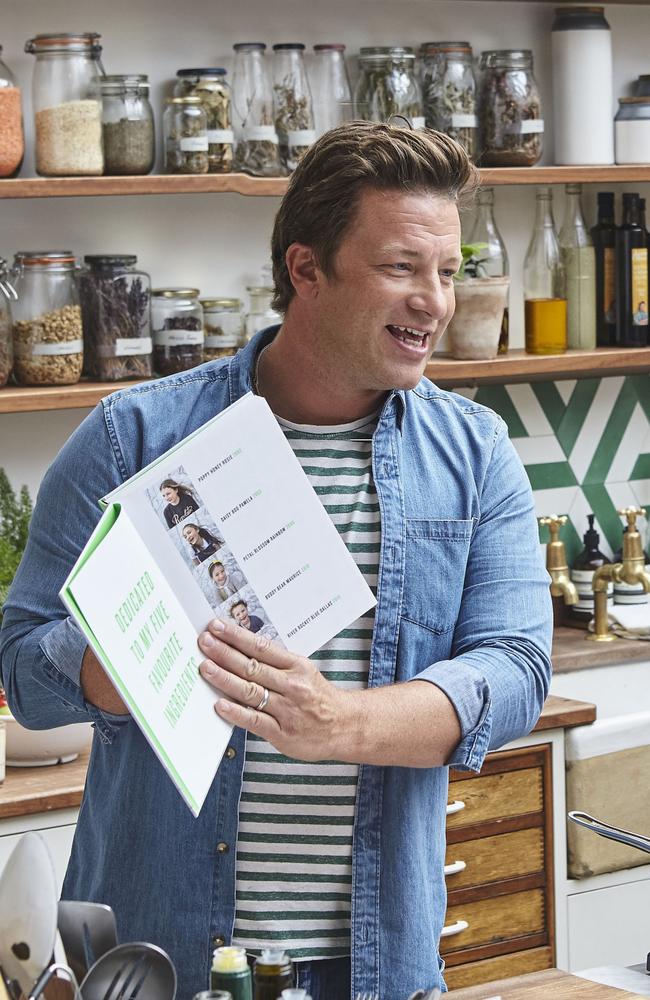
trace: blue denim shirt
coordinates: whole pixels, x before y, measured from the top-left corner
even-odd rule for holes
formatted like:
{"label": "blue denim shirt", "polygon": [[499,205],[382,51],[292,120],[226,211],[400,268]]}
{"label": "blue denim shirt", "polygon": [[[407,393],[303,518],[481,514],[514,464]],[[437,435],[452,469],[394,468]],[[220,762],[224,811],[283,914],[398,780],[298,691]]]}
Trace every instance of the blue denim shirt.
{"label": "blue denim shirt", "polygon": [[[0,649],[3,679],[12,712],[23,725],[38,729],[91,719],[95,731],[87,782],[63,892],[64,897],[106,902],[116,911],[120,939],[153,941],[171,953],[179,974],[179,1000],[207,986],[214,939],[230,940],[234,918],[238,811],[246,733],[236,729],[199,817],[194,819],[131,717],[108,716],[84,700],[79,681],[85,641],[58,599],[58,590],[101,514],[96,501],[249,390],[253,358],[276,330],[263,331],[233,358],[109,395],[76,430],[48,471],[40,489],[27,549],[6,603]],[[377,605],[369,674],[370,687],[422,678],[439,686],[454,703],[463,736],[450,761],[456,768],[479,770],[487,751],[531,731],[549,688],[551,619],[548,578],[541,559],[530,487],[502,420],[491,411],[422,379],[415,390],[388,394],[373,441],[373,469],[381,510],[382,535]],[[443,875],[448,768],[362,767],[359,774],[352,869],[352,992],[377,992],[382,1000],[401,1000],[418,987],[444,986],[438,948],[447,902]]]}

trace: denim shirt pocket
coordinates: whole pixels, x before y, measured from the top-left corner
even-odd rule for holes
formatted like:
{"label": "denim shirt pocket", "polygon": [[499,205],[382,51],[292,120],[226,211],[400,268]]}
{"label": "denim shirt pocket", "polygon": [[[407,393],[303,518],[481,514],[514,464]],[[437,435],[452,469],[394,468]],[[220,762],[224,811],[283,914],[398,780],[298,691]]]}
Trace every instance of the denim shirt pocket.
{"label": "denim shirt pocket", "polygon": [[450,631],[455,627],[460,607],[472,533],[475,523],[475,519],[406,519],[406,573],[402,611],[402,618],[429,629],[432,633],[441,635]]}

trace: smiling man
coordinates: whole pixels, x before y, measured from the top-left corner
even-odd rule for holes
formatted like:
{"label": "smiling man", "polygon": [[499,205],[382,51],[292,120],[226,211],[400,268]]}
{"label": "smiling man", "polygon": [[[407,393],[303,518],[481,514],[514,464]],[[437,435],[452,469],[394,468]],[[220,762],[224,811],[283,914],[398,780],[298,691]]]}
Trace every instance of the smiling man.
{"label": "smiling man", "polygon": [[[232,942],[257,955],[268,944],[282,944],[296,962],[297,980],[316,1000],[348,1000],[363,991],[401,1000],[418,987],[444,987],[438,944],[445,914],[444,861],[448,766],[478,771],[487,752],[531,730],[549,689],[551,616],[547,575],[541,562],[530,487],[500,417],[471,401],[439,389],[424,377],[426,363],[454,311],[453,276],[460,263],[459,199],[473,186],[475,172],[462,148],[442,134],[357,122],[334,129],[313,146],[294,173],[276,219],[272,243],[276,298],[284,322],[257,335],[237,356],[107,397],[70,440],[43,482],[26,553],[5,610],[1,668],[11,707],[21,723],[38,728],[89,719],[95,723],[95,743],[64,896],[110,903],[116,911],[121,940],[151,940],[170,951],[179,971],[179,1000],[207,986],[211,947]],[[250,389],[265,396],[316,491],[377,598],[377,606],[307,660],[232,621],[213,621],[199,639],[202,674],[215,688],[215,710],[235,726],[230,744],[199,818],[192,817],[58,600],[59,588],[98,519],[97,500]]]}

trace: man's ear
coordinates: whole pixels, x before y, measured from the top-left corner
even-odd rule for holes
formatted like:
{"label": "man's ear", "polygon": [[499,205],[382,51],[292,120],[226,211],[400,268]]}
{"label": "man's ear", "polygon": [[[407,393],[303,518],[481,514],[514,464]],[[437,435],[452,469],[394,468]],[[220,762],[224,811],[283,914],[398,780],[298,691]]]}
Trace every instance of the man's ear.
{"label": "man's ear", "polygon": [[298,297],[304,299],[313,299],[317,297],[322,279],[322,273],[319,268],[312,248],[306,245],[297,242],[290,245],[286,252],[285,260],[290,279]]}

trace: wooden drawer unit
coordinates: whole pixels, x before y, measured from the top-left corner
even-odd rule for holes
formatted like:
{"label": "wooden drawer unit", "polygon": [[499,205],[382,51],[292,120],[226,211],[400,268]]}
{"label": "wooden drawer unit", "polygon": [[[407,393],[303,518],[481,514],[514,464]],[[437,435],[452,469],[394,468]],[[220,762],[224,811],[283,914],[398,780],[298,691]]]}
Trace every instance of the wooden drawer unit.
{"label": "wooden drawer unit", "polygon": [[551,745],[543,745],[489,754],[480,776],[451,771],[447,823],[446,877],[448,904],[440,949],[447,966],[446,978],[450,988],[472,985],[528,971],[537,971],[554,966],[552,795]]}

